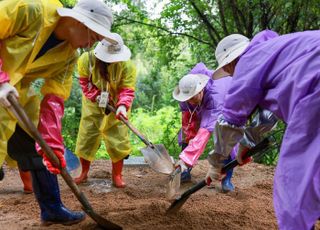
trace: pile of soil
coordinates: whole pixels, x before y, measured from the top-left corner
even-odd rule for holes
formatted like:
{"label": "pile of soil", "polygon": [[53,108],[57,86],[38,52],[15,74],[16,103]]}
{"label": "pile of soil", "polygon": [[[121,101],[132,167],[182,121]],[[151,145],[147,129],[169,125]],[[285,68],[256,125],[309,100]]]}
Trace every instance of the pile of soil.
{"label": "pile of soil", "polygon": [[[272,189],[274,168],[252,163],[236,169],[234,173],[233,181],[236,187],[236,191],[225,194],[219,193],[214,189],[205,188],[192,195],[177,214],[172,216],[166,216],[165,212],[171,203],[165,196],[168,176],[156,173],[148,167],[125,167],[123,174],[128,186],[124,189],[114,188],[111,184],[111,165],[109,161],[99,160],[92,164],[88,182],[81,185],[80,189],[84,192],[97,213],[126,229],[144,229],[161,230],[166,229],[170,230],[185,229],[226,229],[230,230],[235,229],[249,230],[256,229],[278,229],[274,213],[272,199]],[[15,169],[5,168],[6,174],[4,180],[0,182],[0,229],[99,229],[93,220],[88,217],[82,222],[72,226],[52,225],[48,227],[40,227],[39,209],[33,194],[22,194],[22,184],[19,178],[19,172]],[[75,197],[60,177],[61,195],[64,205],[73,210],[80,210],[81,206]],[[192,181],[182,185],[181,190],[185,190],[204,178],[208,166],[206,161],[201,161],[192,171]],[[320,230],[319,223],[316,228]]]}

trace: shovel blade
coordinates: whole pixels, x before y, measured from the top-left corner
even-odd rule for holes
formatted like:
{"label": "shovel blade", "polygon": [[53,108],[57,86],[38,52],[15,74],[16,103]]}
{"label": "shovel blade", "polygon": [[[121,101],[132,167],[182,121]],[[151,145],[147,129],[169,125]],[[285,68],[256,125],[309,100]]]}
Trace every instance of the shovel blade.
{"label": "shovel blade", "polygon": [[148,163],[151,168],[157,172],[163,173],[168,175],[172,173],[174,169],[173,163],[171,158],[164,146],[165,145],[160,144],[156,144],[152,147],[148,146],[144,148],[140,149],[144,157],[146,162]]}
{"label": "shovel blade", "polygon": [[169,178],[169,182],[167,186],[167,188],[166,195],[167,199],[174,199],[179,195],[181,180],[181,171],[180,169],[176,169],[171,177],[170,175]]}
{"label": "shovel blade", "polygon": [[166,211],[166,214],[169,215],[173,215],[177,213],[181,208],[185,202],[186,202],[189,197],[190,196],[185,196],[183,197],[177,198],[170,206]]}
{"label": "shovel blade", "polygon": [[96,213],[91,209],[84,209],[85,212],[98,224],[100,228],[104,229],[113,230],[121,230],[124,229],[120,226],[112,222],[105,219]]}

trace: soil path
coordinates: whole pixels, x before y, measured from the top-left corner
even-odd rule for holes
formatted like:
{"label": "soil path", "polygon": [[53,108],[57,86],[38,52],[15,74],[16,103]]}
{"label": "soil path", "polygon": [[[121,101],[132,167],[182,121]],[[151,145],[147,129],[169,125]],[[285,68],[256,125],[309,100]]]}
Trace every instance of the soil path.
{"label": "soil path", "polygon": [[[268,230],[277,228],[276,220],[274,214],[272,200],[272,185],[274,168],[253,163],[236,169],[234,175],[233,181],[236,186],[236,191],[228,194],[221,194],[212,189],[205,188],[191,196],[177,215],[171,216],[165,216],[166,209],[170,206],[170,202],[165,197],[166,185],[168,180],[167,176],[156,173],[147,167],[125,167],[123,174],[128,186],[124,189],[113,188],[110,181],[111,175],[111,165],[109,161],[99,160],[93,163],[89,176],[89,181],[79,187],[84,191],[96,212],[109,220],[121,225],[124,229],[181,230],[215,229],[242,230],[263,229]],[[22,194],[22,186],[16,169],[5,168],[6,172],[5,179],[0,182],[0,229],[25,229],[98,229],[93,221],[88,216],[84,221],[77,225],[67,227],[60,225],[45,227],[40,226],[38,206],[33,195]],[[80,205],[60,177],[60,180],[62,198],[66,206],[74,210],[80,210]],[[193,178],[191,182],[183,185],[182,190],[187,189],[205,176],[207,165],[207,161],[201,161],[192,171]],[[319,223],[316,229],[320,230]]]}

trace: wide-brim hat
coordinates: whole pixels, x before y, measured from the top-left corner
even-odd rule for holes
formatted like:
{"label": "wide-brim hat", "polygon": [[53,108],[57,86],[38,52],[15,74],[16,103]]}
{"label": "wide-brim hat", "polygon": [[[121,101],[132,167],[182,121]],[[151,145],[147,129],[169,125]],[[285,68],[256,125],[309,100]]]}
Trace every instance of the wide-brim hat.
{"label": "wide-brim hat", "polygon": [[104,37],[110,42],[115,43],[115,38],[113,37],[113,33],[110,32],[111,26],[113,22],[113,18],[111,10],[101,1],[97,0],[80,0],[72,9],[64,8],[58,8],[57,11],[60,16],[65,17],[71,17],[75,19],[83,24],[91,30]]}
{"label": "wide-brim hat", "polygon": [[131,56],[131,52],[129,48],[128,47],[124,45],[123,41],[120,35],[114,33],[113,35],[117,43],[118,44],[113,44],[106,40],[105,39],[98,43],[98,44],[94,50],[94,55],[100,60],[104,62],[109,63],[127,61],[129,60]]}
{"label": "wide-brim hat", "polygon": [[188,74],[184,76],[184,77],[180,79],[179,84],[174,90],[172,95],[175,100],[182,102],[184,102],[190,99],[202,91],[207,84],[210,78],[206,75],[202,74]]}
{"label": "wide-brim hat", "polygon": [[[238,57],[245,51],[248,46],[250,42],[250,40],[246,37],[242,35],[238,34],[233,34],[226,37],[219,42],[216,49],[215,53],[216,59],[218,63],[218,67],[216,69],[216,74],[222,73],[217,71],[221,69],[221,68],[230,63]],[[215,75],[214,73],[213,78],[216,79]]]}

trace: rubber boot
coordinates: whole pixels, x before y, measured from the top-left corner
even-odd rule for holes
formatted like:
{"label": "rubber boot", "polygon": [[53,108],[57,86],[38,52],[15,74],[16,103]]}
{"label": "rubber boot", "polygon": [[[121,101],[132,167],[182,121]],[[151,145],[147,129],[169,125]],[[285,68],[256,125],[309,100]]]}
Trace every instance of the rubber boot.
{"label": "rubber boot", "polygon": [[73,212],[66,208],[62,203],[60,198],[60,194],[57,176],[51,173],[45,169],[41,170],[32,170],[31,172],[33,185],[33,189],[41,211],[41,219],[42,225],[47,226],[52,224],[56,224],[71,225],[78,223],[85,219],[85,215],[84,212]]}
{"label": "rubber boot", "polygon": [[0,167],[0,181],[4,179],[4,172],[3,167]]}
{"label": "rubber boot", "polygon": [[120,188],[124,188],[126,186],[122,178],[123,159],[117,162],[116,163],[112,162],[112,180],[115,187]]}
{"label": "rubber boot", "polygon": [[[227,171],[226,176],[221,182],[222,191],[225,192],[235,191],[233,190],[235,189],[233,184],[232,184],[231,180],[233,173],[233,169]],[[226,160],[224,162],[225,165],[230,162],[232,161],[231,156]]]}
{"label": "rubber boot", "polygon": [[82,158],[80,158],[81,165],[82,169],[80,176],[74,179],[74,182],[77,184],[85,183],[86,182],[88,178],[88,174],[90,167],[91,162]]}
{"label": "rubber boot", "polygon": [[191,181],[191,173],[190,173],[192,169],[192,167],[188,167],[188,169],[184,170],[181,174],[181,183],[186,183]]}
{"label": "rubber boot", "polygon": [[32,180],[31,176],[30,171],[23,171],[19,169],[20,177],[22,181],[24,186],[23,191],[24,189],[24,193],[29,194],[33,192],[32,185]]}

